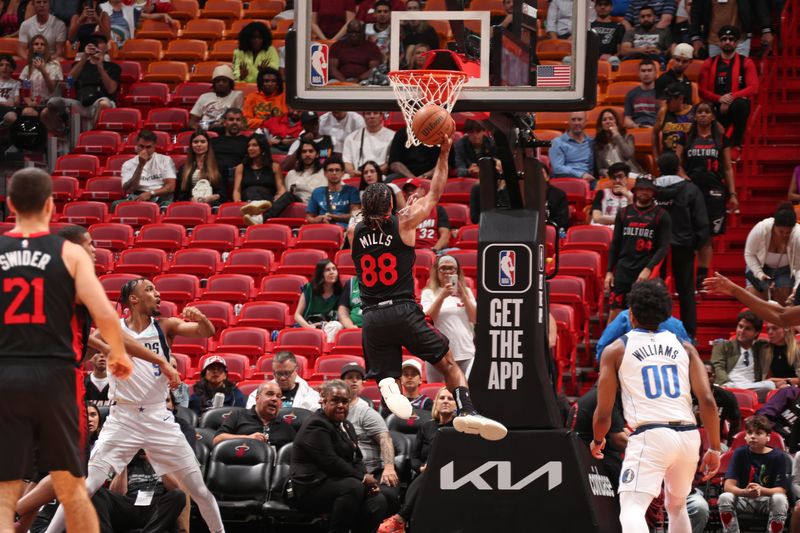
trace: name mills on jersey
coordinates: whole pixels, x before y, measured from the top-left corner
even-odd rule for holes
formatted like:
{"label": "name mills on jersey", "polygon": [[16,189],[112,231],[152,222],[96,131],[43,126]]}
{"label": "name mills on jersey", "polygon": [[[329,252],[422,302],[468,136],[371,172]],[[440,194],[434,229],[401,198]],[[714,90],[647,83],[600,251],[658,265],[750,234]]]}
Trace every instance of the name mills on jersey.
{"label": "name mills on jersey", "polygon": [[392,241],[393,236],[388,234],[382,233],[373,233],[360,237],[359,239],[361,246],[365,248],[376,245],[390,246]]}

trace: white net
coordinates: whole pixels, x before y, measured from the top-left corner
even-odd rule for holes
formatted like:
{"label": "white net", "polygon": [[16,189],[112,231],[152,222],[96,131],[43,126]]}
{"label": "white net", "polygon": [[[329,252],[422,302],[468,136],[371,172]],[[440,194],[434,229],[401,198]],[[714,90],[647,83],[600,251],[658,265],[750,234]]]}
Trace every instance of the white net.
{"label": "white net", "polygon": [[463,86],[468,78],[467,74],[457,71],[442,71],[429,70],[425,71],[394,71],[389,73],[389,79],[396,98],[400,106],[407,126],[408,139],[405,147],[417,146],[422,143],[415,135],[411,126],[414,116],[419,109],[428,104],[436,104],[451,112]]}

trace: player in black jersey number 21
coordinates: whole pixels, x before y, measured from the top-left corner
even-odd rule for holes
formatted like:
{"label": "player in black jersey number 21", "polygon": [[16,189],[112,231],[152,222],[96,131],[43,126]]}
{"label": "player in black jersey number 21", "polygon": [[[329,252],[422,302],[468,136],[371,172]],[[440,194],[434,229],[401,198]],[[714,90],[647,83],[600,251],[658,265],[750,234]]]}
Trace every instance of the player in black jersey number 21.
{"label": "player in black jersey number 21", "polygon": [[397,380],[401,376],[402,348],[406,347],[412,353],[431,363],[445,376],[447,388],[452,392],[457,403],[458,415],[454,421],[454,428],[461,432],[477,434],[488,440],[498,440],[505,437],[507,430],[501,423],[477,414],[472,404],[465,376],[451,355],[448,339],[426,322],[424,314],[414,298],[414,274],[416,228],[431,212],[443,192],[448,173],[448,155],[453,142],[447,137],[441,145],[441,151],[433,174],[429,193],[421,198],[410,198],[408,206],[393,215],[393,193],[385,183],[374,183],[365,189],[362,199],[363,219],[355,228],[352,254],[361,288],[363,316],[362,341],[368,365],[368,377],[376,379],[387,407],[400,418],[407,419],[413,414],[411,404],[401,392]]}

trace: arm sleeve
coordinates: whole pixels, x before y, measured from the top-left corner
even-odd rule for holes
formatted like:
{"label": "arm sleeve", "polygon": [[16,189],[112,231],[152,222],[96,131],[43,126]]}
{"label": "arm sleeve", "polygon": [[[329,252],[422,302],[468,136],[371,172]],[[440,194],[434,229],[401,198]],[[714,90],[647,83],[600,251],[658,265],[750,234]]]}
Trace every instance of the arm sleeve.
{"label": "arm sleeve", "polygon": [[763,273],[763,268],[757,256],[757,251],[761,246],[761,225],[759,222],[748,234],[745,245],[744,256],[746,266],[754,275],[758,276]]}
{"label": "arm sleeve", "polygon": [[451,227],[449,217],[446,210],[440,205],[435,206],[437,210],[438,224],[439,228],[445,228],[450,229]]}
{"label": "arm sleeve", "polygon": [[246,400],[242,392],[235,386],[233,390],[234,400],[234,406],[239,407],[246,407]]}
{"label": "arm sleeve", "polygon": [[634,112],[633,107],[633,99],[633,89],[627,93],[625,97],[624,104],[624,116],[632,117]]}
{"label": "arm sleeve", "polygon": [[663,3],[662,15],[675,15],[677,8],[677,0],[668,0]]}
{"label": "arm sleeve", "polygon": [[319,195],[316,192],[320,189],[315,189],[312,193],[310,198],[306,207],[306,213],[316,216],[320,214],[319,212],[319,208],[317,199]]}
{"label": "arm sleeve", "polygon": [[786,387],[786,388],[778,390],[773,396],[756,411],[756,415],[762,415],[774,421],[785,408],[787,404],[791,399],[789,392],[793,393],[792,387]]}
{"label": "arm sleeve", "polygon": [[235,49],[233,55],[233,75],[237,82],[245,81],[240,77],[240,67],[243,60],[242,56],[243,52],[239,49]]}
{"label": "arm sleeve", "polygon": [[671,237],[671,221],[667,212],[665,210],[656,229],[656,241],[658,245],[650,261],[647,266],[651,270],[663,260],[669,248]]}
{"label": "arm sleeve", "polygon": [[434,292],[430,289],[427,288],[422,290],[420,304],[424,313],[428,314],[427,313],[433,303],[435,299]]}
{"label": "arm sleeve", "polygon": [[136,163],[134,158],[130,160],[125,162],[121,169],[121,182],[123,186],[132,179],[134,173],[136,168]]}
{"label": "arm sleeve", "polygon": [[373,437],[388,432],[388,428],[384,420],[376,410],[370,408],[364,411],[365,414],[361,421],[363,428],[368,436]]}
{"label": "arm sleeve", "polygon": [[595,195],[592,204],[592,211],[597,210],[602,212],[603,209],[602,202],[603,193],[602,190],[598,190]]}
{"label": "arm sleeve", "polygon": [[746,86],[731,95],[735,98],[747,98],[755,96],[759,90],[759,79],[757,70],[753,61],[749,58],[743,58],[744,77]]}
{"label": "arm sleeve", "polygon": [[309,452],[308,456],[318,468],[327,474],[331,477],[353,477],[359,479],[363,477],[359,469],[352,464],[346,461],[334,452],[329,429],[318,423],[312,422],[305,427],[304,436],[304,444]]}
{"label": "arm sleeve", "polygon": [[554,177],[565,175],[578,177],[582,176],[583,172],[568,165],[566,159],[566,154],[567,148],[564,144],[563,139],[559,137],[554,140],[548,154],[550,156],[552,171]]}

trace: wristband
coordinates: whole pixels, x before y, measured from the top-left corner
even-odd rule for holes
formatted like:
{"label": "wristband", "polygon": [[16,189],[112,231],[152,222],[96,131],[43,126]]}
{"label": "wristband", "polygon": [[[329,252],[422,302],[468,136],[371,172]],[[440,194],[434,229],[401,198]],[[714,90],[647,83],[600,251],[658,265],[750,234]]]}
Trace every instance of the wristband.
{"label": "wristband", "polygon": [[720,450],[709,448],[706,452],[706,453],[710,452],[720,456],[722,455],[722,451]]}

